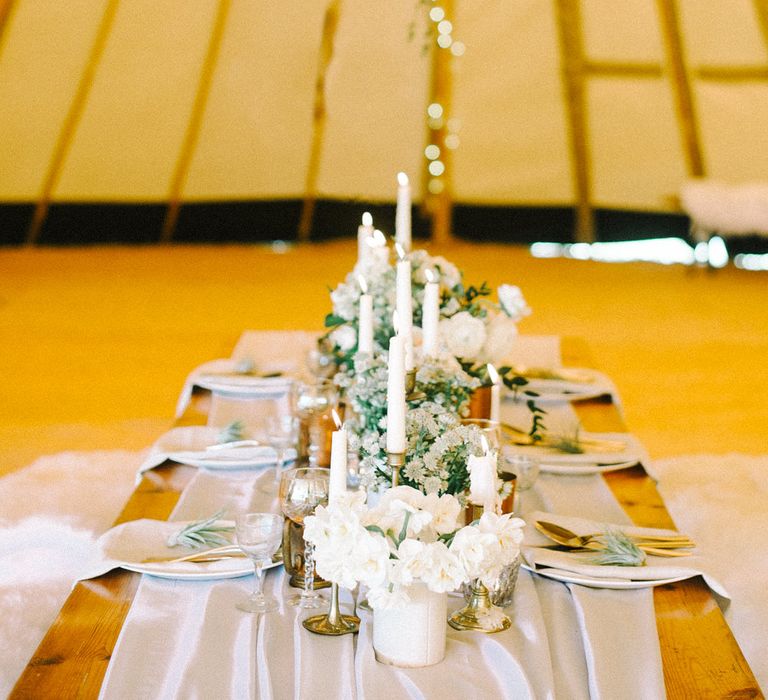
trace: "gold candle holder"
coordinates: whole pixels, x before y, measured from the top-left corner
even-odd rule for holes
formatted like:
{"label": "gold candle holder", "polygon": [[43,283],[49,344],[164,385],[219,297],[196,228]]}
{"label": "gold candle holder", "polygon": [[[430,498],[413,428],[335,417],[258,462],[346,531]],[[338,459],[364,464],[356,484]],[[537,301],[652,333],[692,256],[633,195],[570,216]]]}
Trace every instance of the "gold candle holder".
{"label": "gold candle holder", "polygon": [[415,390],[416,380],[416,368],[406,371],[405,380],[406,400],[409,402],[423,401],[426,397],[426,393]]}
{"label": "gold candle holder", "polygon": [[313,633],[328,636],[340,636],[346,634],[358,633],[359,628],[360,618],[353,615],[345,615],[341,613],[339,602],[339,589],[338,584],[333,583],[331,589],[330,609],[327,614],[322,614],[310,617],[304,620],[302,624],[309,631]]}
{"label": "gold candle holder", "polygon": [[391,480],[393,488],[399,485],[399,474],[400,470],[405,463],[405,453],[397,453],[387,452],[387,462],[391,469]]}
{"label": "gold candle holder", "polygon": [[502,610],[491,603],[489,591],[479,579],[472,583],[471,598],[468,604],[463,608],[453,613],[448,620],[448,624],[454,629],[463,631],[468,630],[480,631],[486,633],[494,633],[508,629],[511,625],[511,620]]}

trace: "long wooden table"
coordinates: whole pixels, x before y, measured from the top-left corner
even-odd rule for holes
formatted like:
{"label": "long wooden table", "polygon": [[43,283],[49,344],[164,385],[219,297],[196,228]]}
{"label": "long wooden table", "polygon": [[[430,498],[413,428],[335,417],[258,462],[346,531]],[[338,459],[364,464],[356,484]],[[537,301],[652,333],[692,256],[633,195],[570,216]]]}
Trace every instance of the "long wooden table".
{"label": "long wooden table", "polygon": [[[9,698],[94,698],[98,696],[115,643],[132,602],[140,579],[140,574],[119,570],[76,585],[10,694]],[[669,698],[763,698],[763,694],[711,593],[700,576],[683,581],[654,588],[654,599],[666,689]],[[114,524],[140,518],[167,519],[194,471],[191,467],[168,464],[147,473]],[[674,524],[653,482],[640,466],[604,474],[606,482],[633,522],[640,526],[673,528]],[[610,401],[595,400],[574,404],[585,430],[604,432],[627,431],[619,412]],[[568,338],[562,342],[563,364],[580,367],[591,366],[587,345],[580,340]],[[175,425],[205,424],[210,402],[208,393],[195,393],[185,415]]]}

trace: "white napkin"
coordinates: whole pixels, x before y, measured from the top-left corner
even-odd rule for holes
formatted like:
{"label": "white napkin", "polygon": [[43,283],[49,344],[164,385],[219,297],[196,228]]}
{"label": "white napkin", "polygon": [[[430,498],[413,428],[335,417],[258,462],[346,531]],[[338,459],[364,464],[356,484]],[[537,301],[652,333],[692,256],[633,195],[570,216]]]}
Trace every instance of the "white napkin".
{"label": "white napkin", "polygon": [[[254,569],[248,558],[234,558],[202,563],[178,562],[144,562],[149,557],[176,558],[191,554],[194,550],[182,547],[171,548],[167,544],[168,537],[177,532],[186,524],[193,521],[164,521],[148,519],[140,519],[115,526],[100,536],[96,543],[97,554],[89,564],[81,580],[99,576],[115,568],[121,568],[167,577],[192,578],[224,578],[249,574]],[[222,525],[233,525],[232,521],[220,521]],[[233,536],[222,533],[229,541],[233,541]]]}
{"label": "white napkin", "polygon": [[[145,472],[162,464],[167,460],[207,469],[233,469],[244,468],[248,469],[268,467],[276,465],[276,450],[268,445],[207,450],[206,447],[217,445],[217,439],[221,431],[217,428],[206,426],[187,426],[174,428],[160,436],[150,449],[148,456],[139,468],[137,479]],[[286,452],[286,462],[294,460],[297,452],[291,449]]]}
{"label": "white napkin", "polygon": [[627,581],[648,581],[650,586],[657,581],[674,578],[689,578],[701,574],[711,589],[725,600],[731,598],[725,588],[706,571],[706,559],[697,553],[689,557],[670,558],[648,555],[646,565],[637,567],[605,566],[591,563],[595,556],[595,552],[565,552],[541,548],[555,544],[534,528],[535,520],[543,520],[560,525],[580,535],[604,531],[608,526],[620,529],[630,535],[669,535],[680,534],[672,530],[620,525],[538,511],[528,514],[525,536],[524,561],[534,570],[538,567],[548,567],[596,579],[619,579]]}

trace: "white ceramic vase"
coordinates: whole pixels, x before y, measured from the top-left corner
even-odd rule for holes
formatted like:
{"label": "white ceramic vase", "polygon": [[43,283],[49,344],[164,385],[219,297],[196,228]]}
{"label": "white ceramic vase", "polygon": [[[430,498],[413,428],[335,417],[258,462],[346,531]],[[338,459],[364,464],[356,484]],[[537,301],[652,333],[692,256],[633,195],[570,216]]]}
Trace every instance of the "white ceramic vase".
{"label": "white ceramic vase", "polygon": [[427,666],[439,663],[445,657],[446,639],[447,594],[431,592],[422,582],[408,587],[410,602],[399,608],[373,610],[373,645],[376,658],[379,662],[391,665],[410,668]]}

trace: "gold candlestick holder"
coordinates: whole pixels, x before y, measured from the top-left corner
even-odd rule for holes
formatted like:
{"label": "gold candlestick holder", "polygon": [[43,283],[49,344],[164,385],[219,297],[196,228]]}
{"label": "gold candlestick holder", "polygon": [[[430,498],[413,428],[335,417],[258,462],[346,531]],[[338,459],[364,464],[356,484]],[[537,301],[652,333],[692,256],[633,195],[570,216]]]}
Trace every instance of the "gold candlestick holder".
{"label": "gold candlestick holder", "polygon": [[406,371],[405,379],[406,383],[405,387],[406,393],[406,400],[409,402],[414,402],[426,400],[426,394],[423,392],[415,390],[416,382],[416,368]]}
{"label": "gold candlestick holder", "polygon": [[339,584],[333,583],[331,589],[330,609],[327,614],[322,614],[310,617],[304,620],[302,624],[309,631],[313,633],[328,636],[340,636],[346,634],[350,634],[357,633],[359,629],[360,618],[354,615],[345,615],[341,613],[339,601]]}
{"label": "gold candlestick holder", "polygon": [[405,453],[399,453],[387,452],[387,462],[391,470],[391,482],[393,488],[399,485],[399,476],[400,470],[405,464]]}
{"label": "gold candlestick holder", "polygon": [[478,579],[472,583],[470,601],[465,607],[453,613],[448,619],[448,623],[452,628],[463,631],[468,630],[480,631],[486,633],[494,633],[508,629],[511,625],[511,620],[501,609],[493,605],[490,599],[490,593],[484,584]]}

